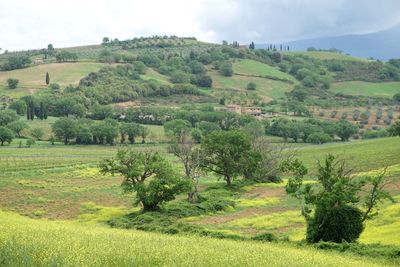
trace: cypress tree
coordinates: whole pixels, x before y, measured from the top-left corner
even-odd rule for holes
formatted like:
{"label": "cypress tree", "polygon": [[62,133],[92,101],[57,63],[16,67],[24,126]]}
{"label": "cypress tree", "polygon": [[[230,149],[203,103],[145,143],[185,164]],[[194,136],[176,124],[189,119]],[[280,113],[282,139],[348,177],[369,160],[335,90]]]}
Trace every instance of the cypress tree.
{"label": "cypress tree", "polygon": [[46,73],[46,77],[45,82],[46,80],[46,85],[49,85],[50,81],[49,73],[47,71]]}

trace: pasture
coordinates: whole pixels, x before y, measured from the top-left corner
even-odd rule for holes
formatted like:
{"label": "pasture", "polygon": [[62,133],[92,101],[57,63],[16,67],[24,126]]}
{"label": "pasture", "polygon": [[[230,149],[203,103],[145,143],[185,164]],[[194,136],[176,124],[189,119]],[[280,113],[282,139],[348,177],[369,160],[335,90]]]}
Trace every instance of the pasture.
{"label": "pasture", "polygon": [[237,59],[233,64],[233,70],[235,74],[240,74],[244,75],[261,77],[272,78],[294,82],[296,82],[294,77],[286,73],[282,72],[276,68],[266,64],[257,61],[246,59]]}
{"label": "pasture", "polygon": [[379,97],[392,98],[395,93],[400,93],[400,82],[393,82],[375,83],[359,81],[352,81],[346,82],[333,83],[330,90],[336,93],[342,93],[348,95],[372,96]]}
{"label": "pasture", "polygon": [[[62,88],[69,85],[77,85],[80,79],[92,72],[98,71],[105,64],[99,63],[92,63],[81,62],[77,63],[62,63],[44,64],[22,69],[10,71],[0,71],[0,95],[4,95],[14,97],[18,97],[35,93],[33,92],[42,90],[46,88],[45,78],[46,76],[46,72],[48,72],[50,76],[50,83],[58,83]],[[15,78],[19,80],[18,88],[14,89],[9,89],[6,84],[8,78]]]}

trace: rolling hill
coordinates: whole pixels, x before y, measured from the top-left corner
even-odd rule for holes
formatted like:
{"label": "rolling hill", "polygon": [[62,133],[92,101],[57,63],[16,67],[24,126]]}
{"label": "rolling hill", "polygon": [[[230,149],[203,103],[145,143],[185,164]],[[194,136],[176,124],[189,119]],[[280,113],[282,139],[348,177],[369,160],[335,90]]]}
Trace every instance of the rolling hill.
{"label": "rolling hill", "polygon": [[400,32],[400,25],[390,29],[374,33],[353,35],[347,35],[341,36],[320,38],[316,39],[298,40],[287,43],[291,48],[292,51],[304,51],[310,47],[314,47],[318,49],[326,49],[335,48],[341,50],[345,53],[358,57],[369,58],[371,57],[382,60],[388,60],[392,58],[400,58],[400,52],[398,47]]}

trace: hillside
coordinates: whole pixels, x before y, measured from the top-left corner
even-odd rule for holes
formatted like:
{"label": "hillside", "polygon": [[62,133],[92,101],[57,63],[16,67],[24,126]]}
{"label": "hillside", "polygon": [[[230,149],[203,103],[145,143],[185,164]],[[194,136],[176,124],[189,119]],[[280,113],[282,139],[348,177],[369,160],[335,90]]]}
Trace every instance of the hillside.
{"label": "hillside", "polygon": [[304,51],[310,47],[314,47],[318,49],[326,49],[335,48],[353,56],[365,58],[370,58],[370,57],[382,60],[388,60],[394,58],[399,58],[400,54],[397,47],[399,41],[398,37],[400,33],[400,26],[398,26],[390,29],[374,33],[354,35],[348,35],[305,40],[299,40],[286,43],[291,46],[293,52],[297,50]]}
{"label": "hillside", "polygon": [[[75,63],[63,63],[43,64],[22,69],[9,71],[0,71],[0,95],[18,97],[34,93],[36,90],[45,88],[46,86],[45,82],[46,72],[48,72],[50,76],[50,83],[57,83],[63,87],[70,85],[77,85],[80,79],[92,72],[98,71],[105,64],[97,63],[77,62]],[[15,78],[19,80],[19,84],[17,89],[9,89],[5,86],[7,78]]]}

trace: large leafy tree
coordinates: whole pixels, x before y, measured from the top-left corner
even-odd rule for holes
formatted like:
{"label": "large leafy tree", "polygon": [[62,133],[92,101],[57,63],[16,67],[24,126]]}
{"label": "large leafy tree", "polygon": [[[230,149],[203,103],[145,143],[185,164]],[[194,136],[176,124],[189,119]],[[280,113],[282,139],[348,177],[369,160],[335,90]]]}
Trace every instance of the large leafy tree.
{"label": "large leafy tree", "polygon": [[[123,189],[127,192],[136,192],[136,204],[142,203],[144,210],[156,210],[164,202],[169,201],[174,199],[176,195],[189,188],[188,182],[176,175],[171,166],[158,152],[147,151],[119,150],[114,158],[105,160],[100,163],[100,169],[103,174],[111,173],[112,174],[119,174],[123,176],[124,180],[122,184]],[[144,183],[151,177],[152,179],[148,183]]]}
{"label": "large leafy tree", "polygon": [[52,130],[56,137],[64,141],[64,144],[68,144],[69,140],[77,137],[78,129],[79,131],[79,126],[76,120],[75,119],[67,118],[61,118],[55,122],[52,126]]}
{"label": "large leafy tree", "polygon": [[336,125],[336,134],[340,137],[342,141],[348,141],[350,137],[356,133],[357,133],[357,127],[353,125],[349,122],[346,120],[340,120]]}
{"label": "large leafy tree", "polygon": [[[340,242],[344,241],[349,242],[355,241],[360,235],[364,228],[363,222],[371,217],[375,208],[379,202],[385,199],[393,200],[385,188],[389,181],[383,172],[375,176],[359,177],[354,177],[347,169],[344,161],[338,160],[332,155],[328,155],[325,159],[323,163],[319,163],[318,170],[317,183],[304,183],[304,177],[308,171],[306,167],[297,159],[286,161],[282,164],[282,171],[289,173],[292,175],[289,179],[286,188],[287,193],[295,197],[300,201],[302,214],[305,218],[307,222],[307,241],[312,242],[325,241]],[[364,206],[364,211],[359,208],[361,202]]]}
{"label": "large leafy tree", "polygon": [[0,126],[5,126],[10,123],[19,119],[19,117],[15,111],[13,110],[0,110]]}
{"label": "large leafy tree", "polygon": [[11,143],[14,137],[14,136],[13,132],[9,129],[5,127],[0,127],[0,142],[1,146],[3,146],[5,142],[10,143]]}
{"label": "large leafy tree", "polygon": [[25,129],[29,128],[29,126],[24,121],[18,120],[16,121],[14,121],[8,124],[7,127],[8,128],[14,132],[18,137],[21,137],[21,132]]}
{"label": "large leafy tree", "polygon": [[201,146],[205,156],[203,166],[205,170],[214,172],[219,175],[222,175],[228,186],[230,186],[234,178],[240,175],[244,175],[246,171],[250,171],[250,166],[256,166],[256,162],[260,160],[259,154],[254,152],[252,149],[249,137],[244,133],[234,130],[236,131],[215,131],[206,136]]}

